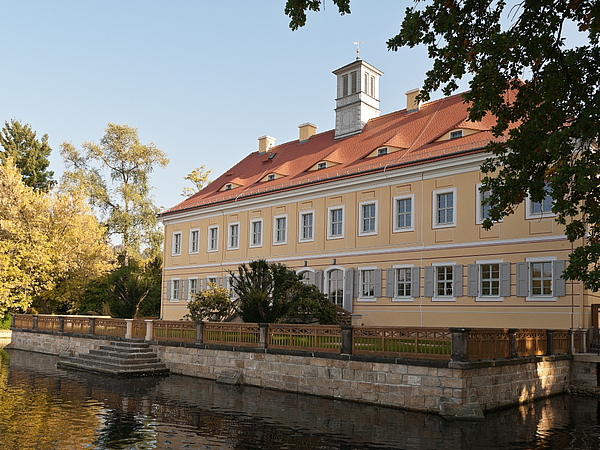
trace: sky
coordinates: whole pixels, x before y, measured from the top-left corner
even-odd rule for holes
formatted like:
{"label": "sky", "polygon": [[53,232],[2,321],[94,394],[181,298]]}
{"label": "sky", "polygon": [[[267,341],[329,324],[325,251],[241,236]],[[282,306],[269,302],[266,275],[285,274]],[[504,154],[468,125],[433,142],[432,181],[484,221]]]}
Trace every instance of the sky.
{"label": "sky", "polygon": [[298,125],[311,121],[321,133],[334,128],[336,79],[332,72],[356,59],[356,41],[360,41],[360,57],[385,73],[380,80],[380,108],[383,115],[406,107],[405,92],[420,86],[431,65],[424,47],[388,52],[385,41],[398,33],[405,10],[413,1],[351,0],[352,14],[340,16],[331,0],[325,0],[325,11],[309,12],[306,27],[291,32],[288,18],[284,13],[285,0],[174,1],[26,1],[4,0],[0,3],[2,55],[0,67],[0,123],[13,119],[30,124],[40,137],[47,133],[52,152],[50,168],[58,179],[64,168],[59,151],[61,142],[70,142],[79,149],[83,141],[99,142],[109,122],[137,127],[141,143],[153,143],[167,154],[170,162],[166,169],[157,168],[151,178],[155,203],[164,210],[182,201],[182,188],[191,184],[182,178],[201,164],[212,170],[211,179],[215,179],[258,147],[258,137],[265,135],[276,137],[276,145],[298,139]]}

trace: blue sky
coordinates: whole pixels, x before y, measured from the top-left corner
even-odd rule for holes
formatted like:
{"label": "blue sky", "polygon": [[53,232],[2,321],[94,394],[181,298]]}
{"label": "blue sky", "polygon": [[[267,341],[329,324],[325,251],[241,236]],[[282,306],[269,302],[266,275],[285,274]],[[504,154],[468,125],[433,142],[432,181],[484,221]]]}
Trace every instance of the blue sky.
{"label": "blue sky", "polygon": [[184,199],[179,195],[186,184],[182,177],[201,164],[213,169],[212,180],[258,147],[257,138],[266,134],[277,138],[277,145],[298,138],[298,124],[313,122],[321,132],[334,128],[335,80],[332,71],[356,59],[354,41],[360,40],[361,58],[383,71],[380,92],[382,114],[405,108],[405,92],[419,86],[431,65],[424,47],[388,53],[385,41],[397,33],[406,8],[413,1],[352,0],[352,15],[340,16],[331,1],[326,0],[324,12],[310,13],[306,27],[292,33],[283,11],[286,0],[232,1],[3,1],[0,7],[2,54],[0,70],[0,122],[14,118],[31,125],[40,136],[47,132],[52,149],[51,168],[59,176],[63,168],[59,150],[60,142],[69,141],[79,148],[83,141],[100,141],[108,121],[137,127],[142,143],[154,142],[171,159],[167,169],[158,169],[152,176],[156,204],[167,209]]}

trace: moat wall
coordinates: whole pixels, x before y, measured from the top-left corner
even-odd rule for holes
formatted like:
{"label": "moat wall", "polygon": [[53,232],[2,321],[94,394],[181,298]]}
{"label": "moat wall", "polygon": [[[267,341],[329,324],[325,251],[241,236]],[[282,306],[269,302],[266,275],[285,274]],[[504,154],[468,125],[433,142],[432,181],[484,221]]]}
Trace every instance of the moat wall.
{"label": "moat wall", "polygon": [[[571,383],[572,355],[516,358],[490,361],[460,362],[433,360],[415,360],[349,355],[323,354],[250,348],[217,347],[204,344],[181,344],[151,341],[151,345],[173,373],[215,380],[221,375],[235,371],[240,372],[242,384],[411,410],[440,413],[440,402],[449,402],[461,407],[476,404],[484,411],[491,410],[563,393]],[[111,338],[40,331],[13,330],[11,346],[16,349],[58,355],[64,351],[83,353],[111,342]]]}

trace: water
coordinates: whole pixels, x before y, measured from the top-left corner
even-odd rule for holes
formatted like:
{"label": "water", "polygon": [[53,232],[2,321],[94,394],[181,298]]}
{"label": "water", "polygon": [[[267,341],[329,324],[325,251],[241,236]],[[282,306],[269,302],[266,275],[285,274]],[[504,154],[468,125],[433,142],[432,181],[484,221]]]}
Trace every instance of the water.
{"label": "water", "polygon": [[327,450],[404,449],[600,449],[600,403],[591,399],[559,397],[518,408],[488,414],[484,423],[447,422],[436,416],[248,387],[235,387],[219,385],[212,381],[174,375],[170,377],[118,380],[77,372],[57,370],[55,357],[20,351],[1,352],[0,381],[0,450],[47,449],[245,449]]}

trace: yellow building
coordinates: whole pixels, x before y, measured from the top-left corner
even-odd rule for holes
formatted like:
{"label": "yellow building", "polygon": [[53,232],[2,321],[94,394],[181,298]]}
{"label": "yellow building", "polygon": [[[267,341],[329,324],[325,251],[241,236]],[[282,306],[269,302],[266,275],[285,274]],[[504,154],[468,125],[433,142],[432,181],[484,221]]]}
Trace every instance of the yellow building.
{"label": "yellow building", "polygon": [[550,197],[542,204],[525,201],[511,216],[486,231],[480,225],[487,213],[479,188],[482,177],[479,167],[487,156],[483,149],[492,137],[490,129],[494,119],[488,117],[478,124],[468,121],[467,109],[459,94],[421,105],[414,100],[419,90],[407,92],[407,109],[380,116],[379,106],[379,70],[360,59],[337,70],[336,129],[316,134],[317,127],[308,123],[299,126],[299,139],[276,146],[272,136],[259,137],[259,148],[197,194],[160,214],[165,228],[164,268],[161,312],[163,319],[179,319],[185,315],[188,296],[212,281],[227,287],[228,273],[242,263],[261,258],[279,262],[302,272],[335,302],[361,318],[363,325],[547,328],[590,327],[590,298],[581,284],[560,278],[572,246],[552,215]]}

